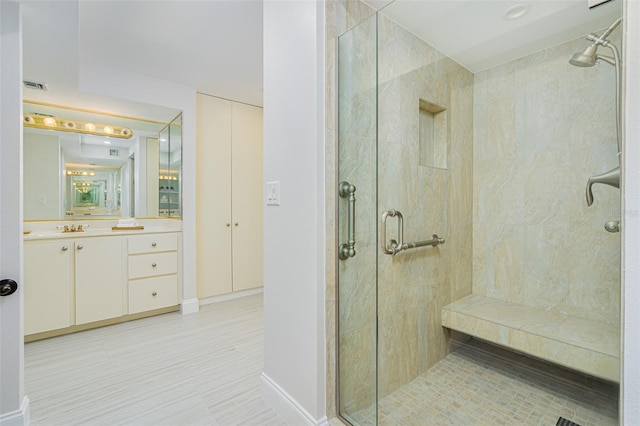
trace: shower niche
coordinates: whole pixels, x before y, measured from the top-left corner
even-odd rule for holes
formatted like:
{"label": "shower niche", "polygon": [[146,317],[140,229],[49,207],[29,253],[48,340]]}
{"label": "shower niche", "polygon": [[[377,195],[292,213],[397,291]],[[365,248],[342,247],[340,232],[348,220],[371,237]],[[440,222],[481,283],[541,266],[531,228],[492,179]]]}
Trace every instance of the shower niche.
{"label": "shower niche", "polygon": [[446,108],[424,100],[420,98],[419,103],[419,153],[420,165],[426,167],[434,167],[442,169],[447,169],[447,164],[448,137],[447,124],[448,120]]}

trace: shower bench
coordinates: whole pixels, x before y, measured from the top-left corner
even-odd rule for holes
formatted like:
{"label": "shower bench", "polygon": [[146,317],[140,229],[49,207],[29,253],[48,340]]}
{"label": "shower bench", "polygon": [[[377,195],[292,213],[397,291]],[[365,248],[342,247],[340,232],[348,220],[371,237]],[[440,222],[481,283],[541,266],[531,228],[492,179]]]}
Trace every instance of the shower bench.
{"label": "shower bench", "polygon": [[556,312],[472,294],[442,308],[442,326],[487,341],[600,378],[615,382],[619,381],[620,360],[619,356],[620,330],[616,327]]}

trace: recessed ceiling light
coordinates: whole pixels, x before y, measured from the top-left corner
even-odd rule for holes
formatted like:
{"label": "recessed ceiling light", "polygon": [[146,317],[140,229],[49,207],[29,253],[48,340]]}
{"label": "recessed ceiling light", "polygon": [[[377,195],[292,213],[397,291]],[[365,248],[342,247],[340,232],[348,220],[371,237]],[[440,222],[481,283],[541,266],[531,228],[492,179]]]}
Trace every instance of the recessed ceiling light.
{"label": "recessed ceiling light", "polygon": [[105,143],[103,144],[111,144],[111,142],[107,140],[102,141]]}
{"label": "recessed ceiling light", "polygon": [[503,14],[503,18],[508,20],[512,20],[520,18],[526,15],[530,11],[531,7],[529,4],[519,4],[512,6],[505,10]]}

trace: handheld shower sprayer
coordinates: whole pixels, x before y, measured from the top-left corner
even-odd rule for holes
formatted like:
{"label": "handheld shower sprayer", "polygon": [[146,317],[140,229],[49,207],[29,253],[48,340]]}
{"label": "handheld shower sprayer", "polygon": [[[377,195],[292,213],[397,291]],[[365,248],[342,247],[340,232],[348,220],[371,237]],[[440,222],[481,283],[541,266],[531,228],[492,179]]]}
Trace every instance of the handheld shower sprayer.
{"label": "handheld shower sprayer", "polygon": [[[592,42],[583,52],[576,53],[569,61],[571,65],[582,67],[590,67],[595,65],[599,59],[612,65],[616,65],[616,61],[615,57],[617,53],[615,47],[606,39],[621,22],[623,20],[620,18],[615,21],[599,36],[593,33],[586,36],[586,39]],[[598,46],[608,47],[614,50],[614,57],[603,55],[598,55],[597,50]]]}
{"label": "handheld shower sprayer", "polygon": [[[593,184],[604,184],[619,188],[620,180],[620,161],[622,132],[621,121],[621,90],[620,59],[618,50],[615,45],[606,39],[622,21],[622,18],[618,18],[599,36],[593,33],[587,34],[586,39],[592,42],[586,49],[573,55],[569,62],[572,65],[580,67],[593,67],[599,60],[615,66],[616,88],[615,97],[617,146],[619,165],[613,169],[600,175],[591,177],[588,181],[586,190],[587,206],[593,205],[593,196],[591,188]],[[612,51],[613,56],[600,55],[596,52],[599,46],[607,47]]]}

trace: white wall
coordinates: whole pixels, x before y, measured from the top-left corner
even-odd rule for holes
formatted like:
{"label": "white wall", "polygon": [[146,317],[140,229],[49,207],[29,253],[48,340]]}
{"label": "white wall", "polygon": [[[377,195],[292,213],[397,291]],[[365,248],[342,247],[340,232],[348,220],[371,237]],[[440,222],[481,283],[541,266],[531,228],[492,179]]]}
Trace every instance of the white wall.
{"label": "white wall", "polygon": [[265,206],[264,229],[264,309],[265,367],[263,375],[263,394],[290,423],[299,425],[303,421],[312,424],[322,423],[325,415],[325,355],[324,336],[325,290],[324,185],[324,2],[266,0],[264,4],[264,182],[279,181],[281,186],[281,206]]}
{"label": "white wall", "polygon": [[640,336],[638,332],[640,325],[640,310],[637,305],[640,300],[640,239],[640,1],[627,1],[624,26],[625,30],[623,45],[625,50],[622,62],[626,68],[625,131],[625,143],[623,149],[623,208],[624,213],[623,228],[623,343],[622,362],[624,375],[621,382],[622,396],[622,411],[621,424],[627,425],[636,424],[640,418]]}

